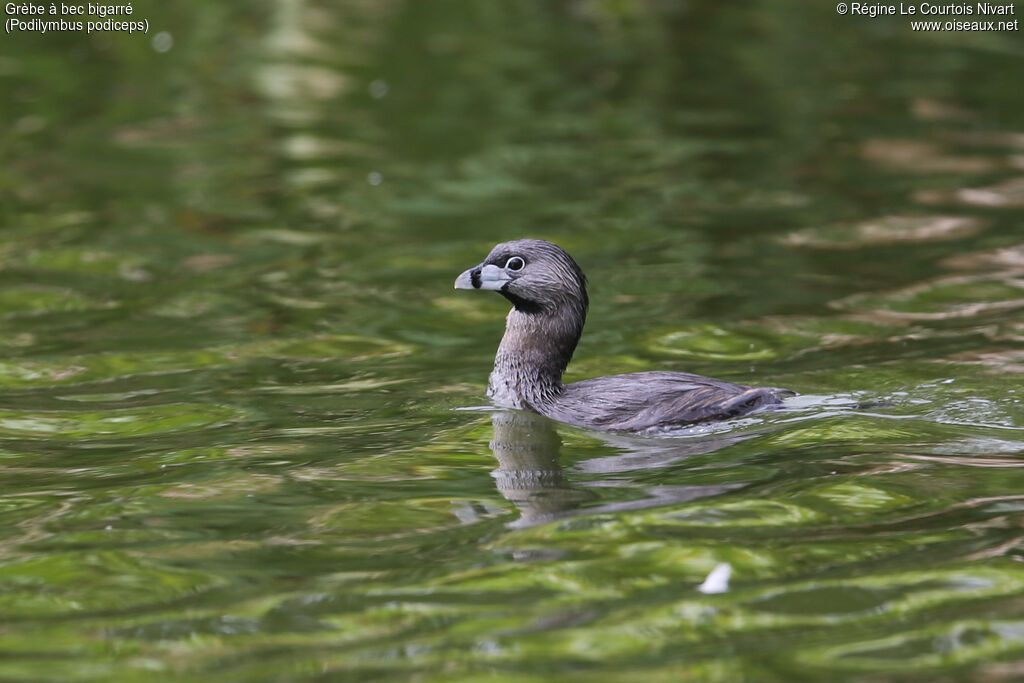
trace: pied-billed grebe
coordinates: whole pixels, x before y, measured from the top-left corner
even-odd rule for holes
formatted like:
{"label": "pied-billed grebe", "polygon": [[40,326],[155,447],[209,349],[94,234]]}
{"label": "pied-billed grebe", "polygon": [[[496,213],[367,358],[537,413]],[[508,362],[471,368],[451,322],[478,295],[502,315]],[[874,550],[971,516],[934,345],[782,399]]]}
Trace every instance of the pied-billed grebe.
{"label": "pied-billed grebe", "polygon": [[564,385],[561,379],[581,336],[588,308],[586,278],[575,260],[559,246],[543,240],[526,239],[497,244],[481,264],[465,271],[455,280],[455,289],[496,290],[512,303],[489,382],[487,394],[499,406],[529,410],[562,422],[600,430],[631,432],[647,432],[740,416],[763,407],[781,403],[781,396],[794,393],[779,388],[754,388],[687,373],[653,371],[601,377]]}

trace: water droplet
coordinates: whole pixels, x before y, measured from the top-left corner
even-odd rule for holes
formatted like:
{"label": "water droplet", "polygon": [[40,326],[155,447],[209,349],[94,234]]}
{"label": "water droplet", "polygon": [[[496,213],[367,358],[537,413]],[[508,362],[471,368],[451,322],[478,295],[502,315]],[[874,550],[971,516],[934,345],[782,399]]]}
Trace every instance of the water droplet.
{"label": "water droplet", "polygon": [[369,85],[368,89],[371,96],[375,99],[380,99],[386,96],[389,90],[389,86],[387,82],[382,79],[374,79]]}
{"label": "water droplet", "polygon": [[167,53],[173,46],[173,37],[169,32],[165,31],[158,32],[153,38],[152,43],[153,49],[159,53]]}

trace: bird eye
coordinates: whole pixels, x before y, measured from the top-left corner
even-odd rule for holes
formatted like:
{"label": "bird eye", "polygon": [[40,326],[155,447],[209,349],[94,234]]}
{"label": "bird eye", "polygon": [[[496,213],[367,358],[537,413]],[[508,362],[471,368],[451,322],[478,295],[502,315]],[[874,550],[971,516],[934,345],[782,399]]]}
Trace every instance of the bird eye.
{"label": "bird eye", "polygon": [[518,271],[522,269],[525,265],[524,259],[518,256],[514,256],[509,258],[505,265],[505,269],[512,271]]}

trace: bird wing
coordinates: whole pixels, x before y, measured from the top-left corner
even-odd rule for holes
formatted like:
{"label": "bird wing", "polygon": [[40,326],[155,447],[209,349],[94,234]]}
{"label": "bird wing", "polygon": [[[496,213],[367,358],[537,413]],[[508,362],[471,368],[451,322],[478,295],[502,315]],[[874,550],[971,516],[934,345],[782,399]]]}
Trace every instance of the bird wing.
{"label": "bird wing", "polygon": [[747,413],[763,406],[780,403],[780,395],[787,390],[771,388],[754,388],[687,373],[665,372],[643,372],[595,378],[566,385],[564,394],[540,412],[553,418],[581,426],[619,431],[641,431],[658,427],[684,426],[701,422],[726,419]]}

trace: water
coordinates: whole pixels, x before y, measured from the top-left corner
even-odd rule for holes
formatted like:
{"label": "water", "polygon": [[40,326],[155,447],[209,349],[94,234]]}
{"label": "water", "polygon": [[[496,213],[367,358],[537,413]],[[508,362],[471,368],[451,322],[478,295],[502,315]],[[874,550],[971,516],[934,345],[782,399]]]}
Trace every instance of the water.
{"label": "water", "polygon": [[[186,2],[137,9],[162,36],[6,35],[2,45],[0,248],[0,679],[14,681],[253,680],[1018,680],[1024,670],[1024,404],[1024,103],[1020,33],[912,33],[900,17],[845,17],[802,3],[432,3]],[[525,236],[555,239],[574,254],[591,277],[592,312],[570,379],[662,367],[799,390],[785,410],[656,439],[595,434],[485,407],[484,388],[505,311],[501,298],[451,290],[454,277],[500,241]]]}

